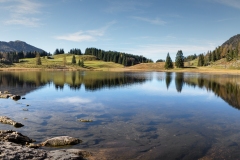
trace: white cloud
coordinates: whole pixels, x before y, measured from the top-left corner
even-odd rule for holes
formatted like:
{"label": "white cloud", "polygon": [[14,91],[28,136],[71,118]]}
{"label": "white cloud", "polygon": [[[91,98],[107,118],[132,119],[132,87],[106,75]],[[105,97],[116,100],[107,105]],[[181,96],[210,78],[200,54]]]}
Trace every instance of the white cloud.
{"label": "white cloud", "polygon": [[215,2],[224,4],[225,5],[236,8],[240,9],[240,1],[238,0],[214,0]]}
{"label": "white cloud", "polygon": [[94,41],[96,40],[94,36],[95,35],[90,35],[86,33],[82,32],[84,31],[80,31],[75,33],[74,33],[61,36],[56,36],[55,38],[59,40],[73,41],[77,42],[88,41]]}
{"label": "white cloud", "polygon": [[5,24],[10,25],[14,25],[19,24],[17,25],[22,25],[30,27],[38,27],[39,25],[39,23],[40,19],[34,18],[19,17],[17,18],[16,18],[5,21]]}
{"label": "white cloud", "polygon": [[162,25],[166,24],[166,22],[158,18],[152,19],[147,18],[143,17],[131,17],[134,19],[146,22],[157,25]]}
{"label": "white cloud", "polygon": [[92,41],[96,41],[98,37],[101,37],[105,35],[105,33],[110,26],[116,23],[115,21],[108,23],[107,25],[99,29],[94,30],[80,31],[73,33],[60,36],[56,36],[55,38],[59,40],[73,41],[75,42]]}
{"label": "white cloud", "polygon": [[[36,17],[36,14],[41,14],[40,9],[42,6],[41,4],[30,0],[0,0],[0,3],[3,3],[3,7],[2,7],[9,15],[4,22],[5,24],[10,25],[21,25],[31,27],[38,27],[40,24],[40,19]],[[7,3],[7,2],[11,2],[12,3]]]}
{"label": "white cloud", "polygon": [[108,0],[109,2],[109,7],[108,5],[105,11],[108,12],[112,13],[121,12],[127,12],[141,10],[141,7],[147,7],[152,3],[148,2],[144,2],[137,0],[129,0],[125,1],[113,0]]}
{"label": "white cloud", "polygon": [[61,98],[54,100],[57,102],[64,103],[73,104],[77,105],[75,104],[84,104],[93,102],[89,99],[77,97],[67,97],[65,98]]}

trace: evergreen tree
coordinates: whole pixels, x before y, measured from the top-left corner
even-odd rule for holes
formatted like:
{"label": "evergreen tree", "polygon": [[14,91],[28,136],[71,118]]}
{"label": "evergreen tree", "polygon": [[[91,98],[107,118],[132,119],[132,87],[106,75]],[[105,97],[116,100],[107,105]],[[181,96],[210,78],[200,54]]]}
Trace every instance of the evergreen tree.
{"label": "evergreen tree", "polygon": [[56,49],[54,53],[54,55],[60,54],[60,53],[59,49]]}
{"label": "evergreen tree", "polygon": [[228,51],[227,52],[228,48],[228,45],[225,45],[222,50],[221,57],[221,58],[225,58]]}
{"label": "evergreen tree", "polygon": [[215,51],[212,52],[212,57],[211,59],[214,63],[216,60],[216,55]]}
{"label": "evergreen tree", "polygon": [[200,54],[198,58],[198,66],[204,66],[204,55],[202,54]]}
{"label": "evergreen tree", "polygon": [[239,49],[240,45],[240,41],[239,44],[238,42],[235,50],[235,57],[238,61],[238,57],[240,50]]}
{"label": "evergreen tree", "polygon": [[39,53],[37,53],[36,56],[36,65],[41,65],[42,63],[41,62],[41,58]]}
{"label": "evergreen tree", "polygon": [[208,61],[211,62],[212,60],[212,55],[211,51],[209,52],[208,52],[207,56],[208,54]]}
{"label": "evergreen tree", "polygon": [[176,67],[179,68],[183,68],[184,66],[184,57],[182,51],[183,50],[179,50],[176,55],[175,64]]}
{"label": "evergreen tree", "polygon": [[76,64],[76,59],[75,55],[73,55],[72,60],[72,64]]}
{"label": "evergreen tree", "polygon": [[158,59],[156,62],[156,63],[161,62],[166,62],[162,59]]}
{"label": "evergreen tree", "polygon": [[168,52],[166,59],[165,65],[164,68],[167,69],[172,69],[173,67],[173,63],[169,54]]}
{"label": "evergreen tree", "polygon": [[229,50],[227,54],[226,55],[226,60],[229,61],[233,60],[234,58],[234,51],[233,50]]}

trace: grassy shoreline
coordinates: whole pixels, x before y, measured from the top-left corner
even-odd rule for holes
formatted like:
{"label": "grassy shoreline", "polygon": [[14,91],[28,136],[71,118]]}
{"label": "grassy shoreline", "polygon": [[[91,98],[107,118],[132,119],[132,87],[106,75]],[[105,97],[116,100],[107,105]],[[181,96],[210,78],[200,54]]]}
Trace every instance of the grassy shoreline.
{"label": "grassy shoreline", "polygon": [[227,74],[240,75],[240,70],[232,69],[220,69],[204,67],[186,68],[176,68],[168,70],[160,68],[161,69],[142,68],[143,69],[131,67],[113,68],[100,68],[90,69],[77,67],[77,68],[70,67],[62,68],[35,68],[17,67],[8,67],[6,68],[0,68],[0,71],[101,71],[120,72],[177,72],[196,73],[200,73],[219,74]]}
{"label": "grassy shoreline", "polygon": [[[94,56],[88,55],[76,55],[76,60],[79,61],[79,60],[84,61],[84,67],[81,67],[77,64],[73,64],[71,63],[73,55],[71,54],[66,54],[62,55],[54,55],[49,59],[45,57],[41,57],[41,65],[36,65],[36,58],[28,58],[20,59],[20,63],[15,63],[11,65],[0,64],[0,71],[100,71],[123,72],[175,72],[198,73],[221,74],[229,74],[238,75],[240,74],[240,70],[229,68],[230,64],[226,64],[224,68],[218,66],[219,61],[215,63],[217,64],[205,67],[197,67],[195,61],[191,61],[191,66],[187,63],[184,65],[190,67],[180,68],[176,68],[168,70],[164,69],[165,62],[153,63],[144,63],[138,64],[133,66],[125,67],[123,65],[112,62],[107,62],[99,60]],[[66,60],[64,64],[64,59]]]}

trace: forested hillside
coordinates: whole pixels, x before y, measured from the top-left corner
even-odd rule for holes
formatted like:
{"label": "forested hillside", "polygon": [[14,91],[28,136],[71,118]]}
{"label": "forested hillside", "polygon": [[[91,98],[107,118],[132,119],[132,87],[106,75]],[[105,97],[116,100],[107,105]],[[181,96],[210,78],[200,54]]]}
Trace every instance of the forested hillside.
{"label": "forested hillside", "polygon": [[112,62],[124,65],[125,66],[130,66],[141,63],[149,63],[154,62],[150,59],[147,59],[146,57],[135,55],[129,54],[113,51],[105,51],[100,49],[94,48],[86,48],[85,53],[85,55],[93,55],[97,57],[99,59],[108,62]]}
{"label": "forested hillside", "polygon": [[198,66],[207,66],[213,63],[218,60],[223,59],[227,60],[226,61],[226,62],[230,62],[235,60],[235,61],[239,59],[240,51],[240,34],[239,34],[232,37],[214,50],[213,51],[209,51],[205,54],[202,54],[198,55]]}

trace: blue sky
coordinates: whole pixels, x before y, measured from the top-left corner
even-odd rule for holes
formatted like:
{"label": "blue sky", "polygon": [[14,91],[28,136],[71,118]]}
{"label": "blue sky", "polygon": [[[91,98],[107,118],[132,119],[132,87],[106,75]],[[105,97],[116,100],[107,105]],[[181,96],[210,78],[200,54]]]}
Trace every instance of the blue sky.
{"label": "blue sky", "polygon": [[240,0],[0,0],[0,41],[10,41],[21,40],[49,52],[53,53],[56,48],[62,48],[67,52],[73,48],[79,48],[84,52],[86,47],[94,47],[106,50],[111,50],[133,54],[142,55],[155,61],[158,59],[165,59],[168,51],[174,61],[177,50],[183,50],[184,56],[195,53],[198,54],[211,50],[220,45],[231,37],[239,33],[240,19]]}

